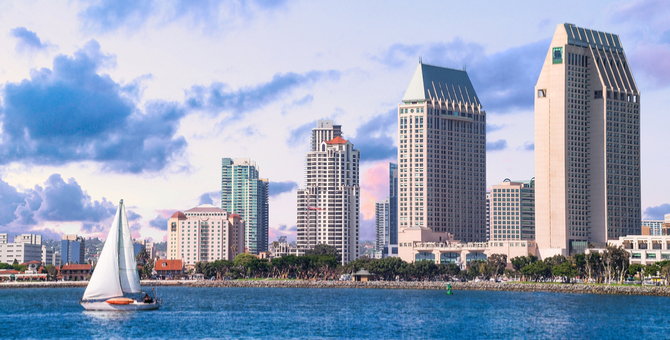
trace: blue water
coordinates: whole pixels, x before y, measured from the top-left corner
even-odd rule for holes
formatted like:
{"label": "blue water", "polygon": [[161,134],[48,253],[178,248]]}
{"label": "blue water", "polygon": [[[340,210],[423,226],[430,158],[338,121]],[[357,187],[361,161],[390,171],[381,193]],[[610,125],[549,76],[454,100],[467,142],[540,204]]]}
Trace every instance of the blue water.
{"label": "blue water", "polygon": [[160,310],[151,312],[86,312],[77,304],[83,293],[84,288],[42,289],[0,289],[0,338],[309,338],[354,338],[393,339],[440,338],[469,339],[550,338],[607,339],[628,338],[661,339],[670,337],[670,299],[661,297],[617,296],[544,293],[457,291],[450,297],[443,291],[419,290],[246,288],[216,288],[158,287],[164,303]]}

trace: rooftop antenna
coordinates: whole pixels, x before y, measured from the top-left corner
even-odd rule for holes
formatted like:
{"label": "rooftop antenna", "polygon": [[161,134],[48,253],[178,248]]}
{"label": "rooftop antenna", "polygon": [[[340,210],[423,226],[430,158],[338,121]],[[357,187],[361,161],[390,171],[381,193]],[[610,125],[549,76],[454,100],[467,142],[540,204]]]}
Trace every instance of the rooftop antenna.
{"label": "rooftop antenna", "polygon": [[422,59],[420,55],[419,60],[419,64],[422,64]]}

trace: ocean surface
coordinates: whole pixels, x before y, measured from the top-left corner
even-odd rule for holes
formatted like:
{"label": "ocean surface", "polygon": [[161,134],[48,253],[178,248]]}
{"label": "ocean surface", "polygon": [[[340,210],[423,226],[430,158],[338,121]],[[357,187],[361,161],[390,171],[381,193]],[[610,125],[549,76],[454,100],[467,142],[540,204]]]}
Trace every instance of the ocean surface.
{"label": "ocean surface", "polygon": [[0,289],[0,338],[28,339],[77,338],[299,338],[309,339],[328,338],[348,339],[361,338],[384,339],[539,339],[543,338],[558,339],[670,339],[670,298],[658,297],[513,292],[457,291],[451,296],[436,290],[329,289],[283,288],[214,288],[158,287],[159,297],[163,298],[163,307],[157,311],[139,312],[86,312],[78,303],[84,288]]}

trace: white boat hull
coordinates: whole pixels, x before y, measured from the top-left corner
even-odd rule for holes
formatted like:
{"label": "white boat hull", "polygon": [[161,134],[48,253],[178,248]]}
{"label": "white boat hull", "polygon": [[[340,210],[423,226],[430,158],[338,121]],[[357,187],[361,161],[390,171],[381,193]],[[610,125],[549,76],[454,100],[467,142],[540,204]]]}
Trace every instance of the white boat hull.
{"label": "white boat hull", "polygon": [[122,305],[116,304],[110,304],[104,301],[99,302],[95,302],[81,301],[80,304],[88,311],[130,311],[153,310],[160,308],[160,304],[156,302],[150,303],[137,302],[129,304]]}

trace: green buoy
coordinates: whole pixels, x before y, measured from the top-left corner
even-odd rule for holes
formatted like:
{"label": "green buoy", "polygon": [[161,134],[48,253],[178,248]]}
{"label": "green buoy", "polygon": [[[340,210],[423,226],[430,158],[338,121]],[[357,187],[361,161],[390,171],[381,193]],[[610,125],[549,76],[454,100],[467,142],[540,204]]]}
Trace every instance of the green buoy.
{"label": "green buoy", "polygon": [[446,294],[449,295],[453,295],[452,291],[452,287],[450,283],[449,285],[448,283],[447,290]]}

